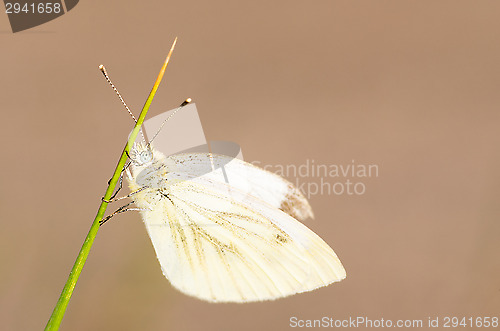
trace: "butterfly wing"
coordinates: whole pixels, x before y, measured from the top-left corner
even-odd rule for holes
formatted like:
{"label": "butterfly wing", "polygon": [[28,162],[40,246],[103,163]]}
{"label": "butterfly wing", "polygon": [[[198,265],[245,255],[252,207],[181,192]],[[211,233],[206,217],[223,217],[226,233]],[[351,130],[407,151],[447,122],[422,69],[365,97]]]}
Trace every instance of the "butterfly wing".
{"label": "butterfly wing", "polygon": [[137,194],[136,204],[144,209],[141,213],[164,274],[176,288],[187,294],[209,301],[220,302],[246,302],[273,299],[311,290],[345,278],[345,270],[333,250],[317,235],[284,211],[276,208],[276,201],[267,202],[233,186],[213,178],[213,174],[207,174],[196,177],[187,175],[191,180],[180,180],[183,175],[173,172],[169,172],[171,183],[177,178],[177,183],[171,185],[165,190],[149,188]]}
{"label": "butterfly wing", "polygon": [[188,154],[179,154],[166,157],[171,171],[178,169],[183,179],[191,179],[200,177],[212,182],[216,182],[228,184],[232,187],[264,201],[271,205],[284,211],[300,221],[314,217],[311,207],[307,200],[304,196],[292,183],[273,173],[262,169],[244,161],[223,155],[206,153],[192,153]]}

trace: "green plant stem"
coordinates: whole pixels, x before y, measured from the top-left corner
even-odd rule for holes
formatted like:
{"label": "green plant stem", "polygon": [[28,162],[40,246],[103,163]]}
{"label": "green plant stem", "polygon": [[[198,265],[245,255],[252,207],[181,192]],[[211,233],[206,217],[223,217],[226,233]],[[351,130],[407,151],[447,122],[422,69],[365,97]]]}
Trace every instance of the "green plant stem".
{"label": "green plant stem", "polygon": [[[67,280],[50,318],[44,330],[58,330],[63,318],[70,299],[77,282],[80,275],[100,226],[100,222],[104,216],[108,203],[104,201],[102,201],[100,205],[96,216],[89,231]],[[139,132],[146,115],[163,76],[171,56],[177,40],[176,38],[164,63],[161,69],[157,79],[147,99],[134,128],[124,148],[113,175],[106,190],[103,200],[108,200],[110,199],[118,181],[123,168],[127,160],[127,154],[130,150]]]}

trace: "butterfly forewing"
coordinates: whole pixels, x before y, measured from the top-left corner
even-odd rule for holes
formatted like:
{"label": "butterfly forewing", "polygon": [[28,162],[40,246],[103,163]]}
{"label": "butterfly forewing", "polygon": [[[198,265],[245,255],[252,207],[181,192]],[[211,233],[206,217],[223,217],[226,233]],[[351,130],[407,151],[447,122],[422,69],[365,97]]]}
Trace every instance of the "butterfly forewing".
{"label": "butterfly forewing", "polygon": [[234,188],[265,201],[269,204],[286,212],[295,218],[301,221],[313,217],[313,212],[307,200],[297,188],[281,177],[275,174],[238,159],[223,155],[203,153],[194,153],[190,154],[179,154],[170,156],[165,159],[172,165],[176,165],[172,168],[180,172],[184,179],[190,179],[198,177],[202,177],[212,181],[225,183]]}

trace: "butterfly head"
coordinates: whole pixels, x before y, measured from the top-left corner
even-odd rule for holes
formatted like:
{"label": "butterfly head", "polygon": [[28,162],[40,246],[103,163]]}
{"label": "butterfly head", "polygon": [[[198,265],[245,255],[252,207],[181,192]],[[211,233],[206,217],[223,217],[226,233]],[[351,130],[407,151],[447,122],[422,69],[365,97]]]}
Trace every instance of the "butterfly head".
{"label": "butterfly head", "polygon": [[134,144],[134,148],[133,146],[130,156],[130,157],[135,166],[142,166],[147,165],[153,162],[154,158],[154,154],[153,149],[150,144],[138,143],[139,144]]}

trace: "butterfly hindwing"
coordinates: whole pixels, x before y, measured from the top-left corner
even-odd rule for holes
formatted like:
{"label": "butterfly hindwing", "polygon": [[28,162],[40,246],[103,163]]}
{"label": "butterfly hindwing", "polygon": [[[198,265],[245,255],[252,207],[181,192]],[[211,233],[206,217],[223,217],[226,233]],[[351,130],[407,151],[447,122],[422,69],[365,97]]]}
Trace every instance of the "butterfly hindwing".
{"label": "butterfly hindwing", "polygon": [[[131,188],[135,189],[149,185],[135,196],[135,203],[142,209],[141,213],[164,274],[176,288],[187,294],[209,301],[222,301],[243,302],[273,299],[317,288],[345,278],[345,270],[332,249],[317,235],[280,208],[282,199],[290,190],[289,183],[277,176],[238,160],[234,163],[218,156],[213,157],[209,154],[184,155],[160,159],[150,167],[138,170],[132,178],[141,180],[131,182]],[[284,183],[281,187],[269,183],[257,185],[262,178],[276,181],[275,176]],[[273,186],[278,198],[264,200],[268,186]],[[213,167],[218,162],[224,162],[225,175],[221,173],[223,168],[215,166],[211,173],[202,167]],[[164,183],[149,179],[154,172],[164,177]],[[304,200],[297,208],[307,211],[308,201],[300,195]],[[245,180],[248,174],[253,174],[250,180]]]}

